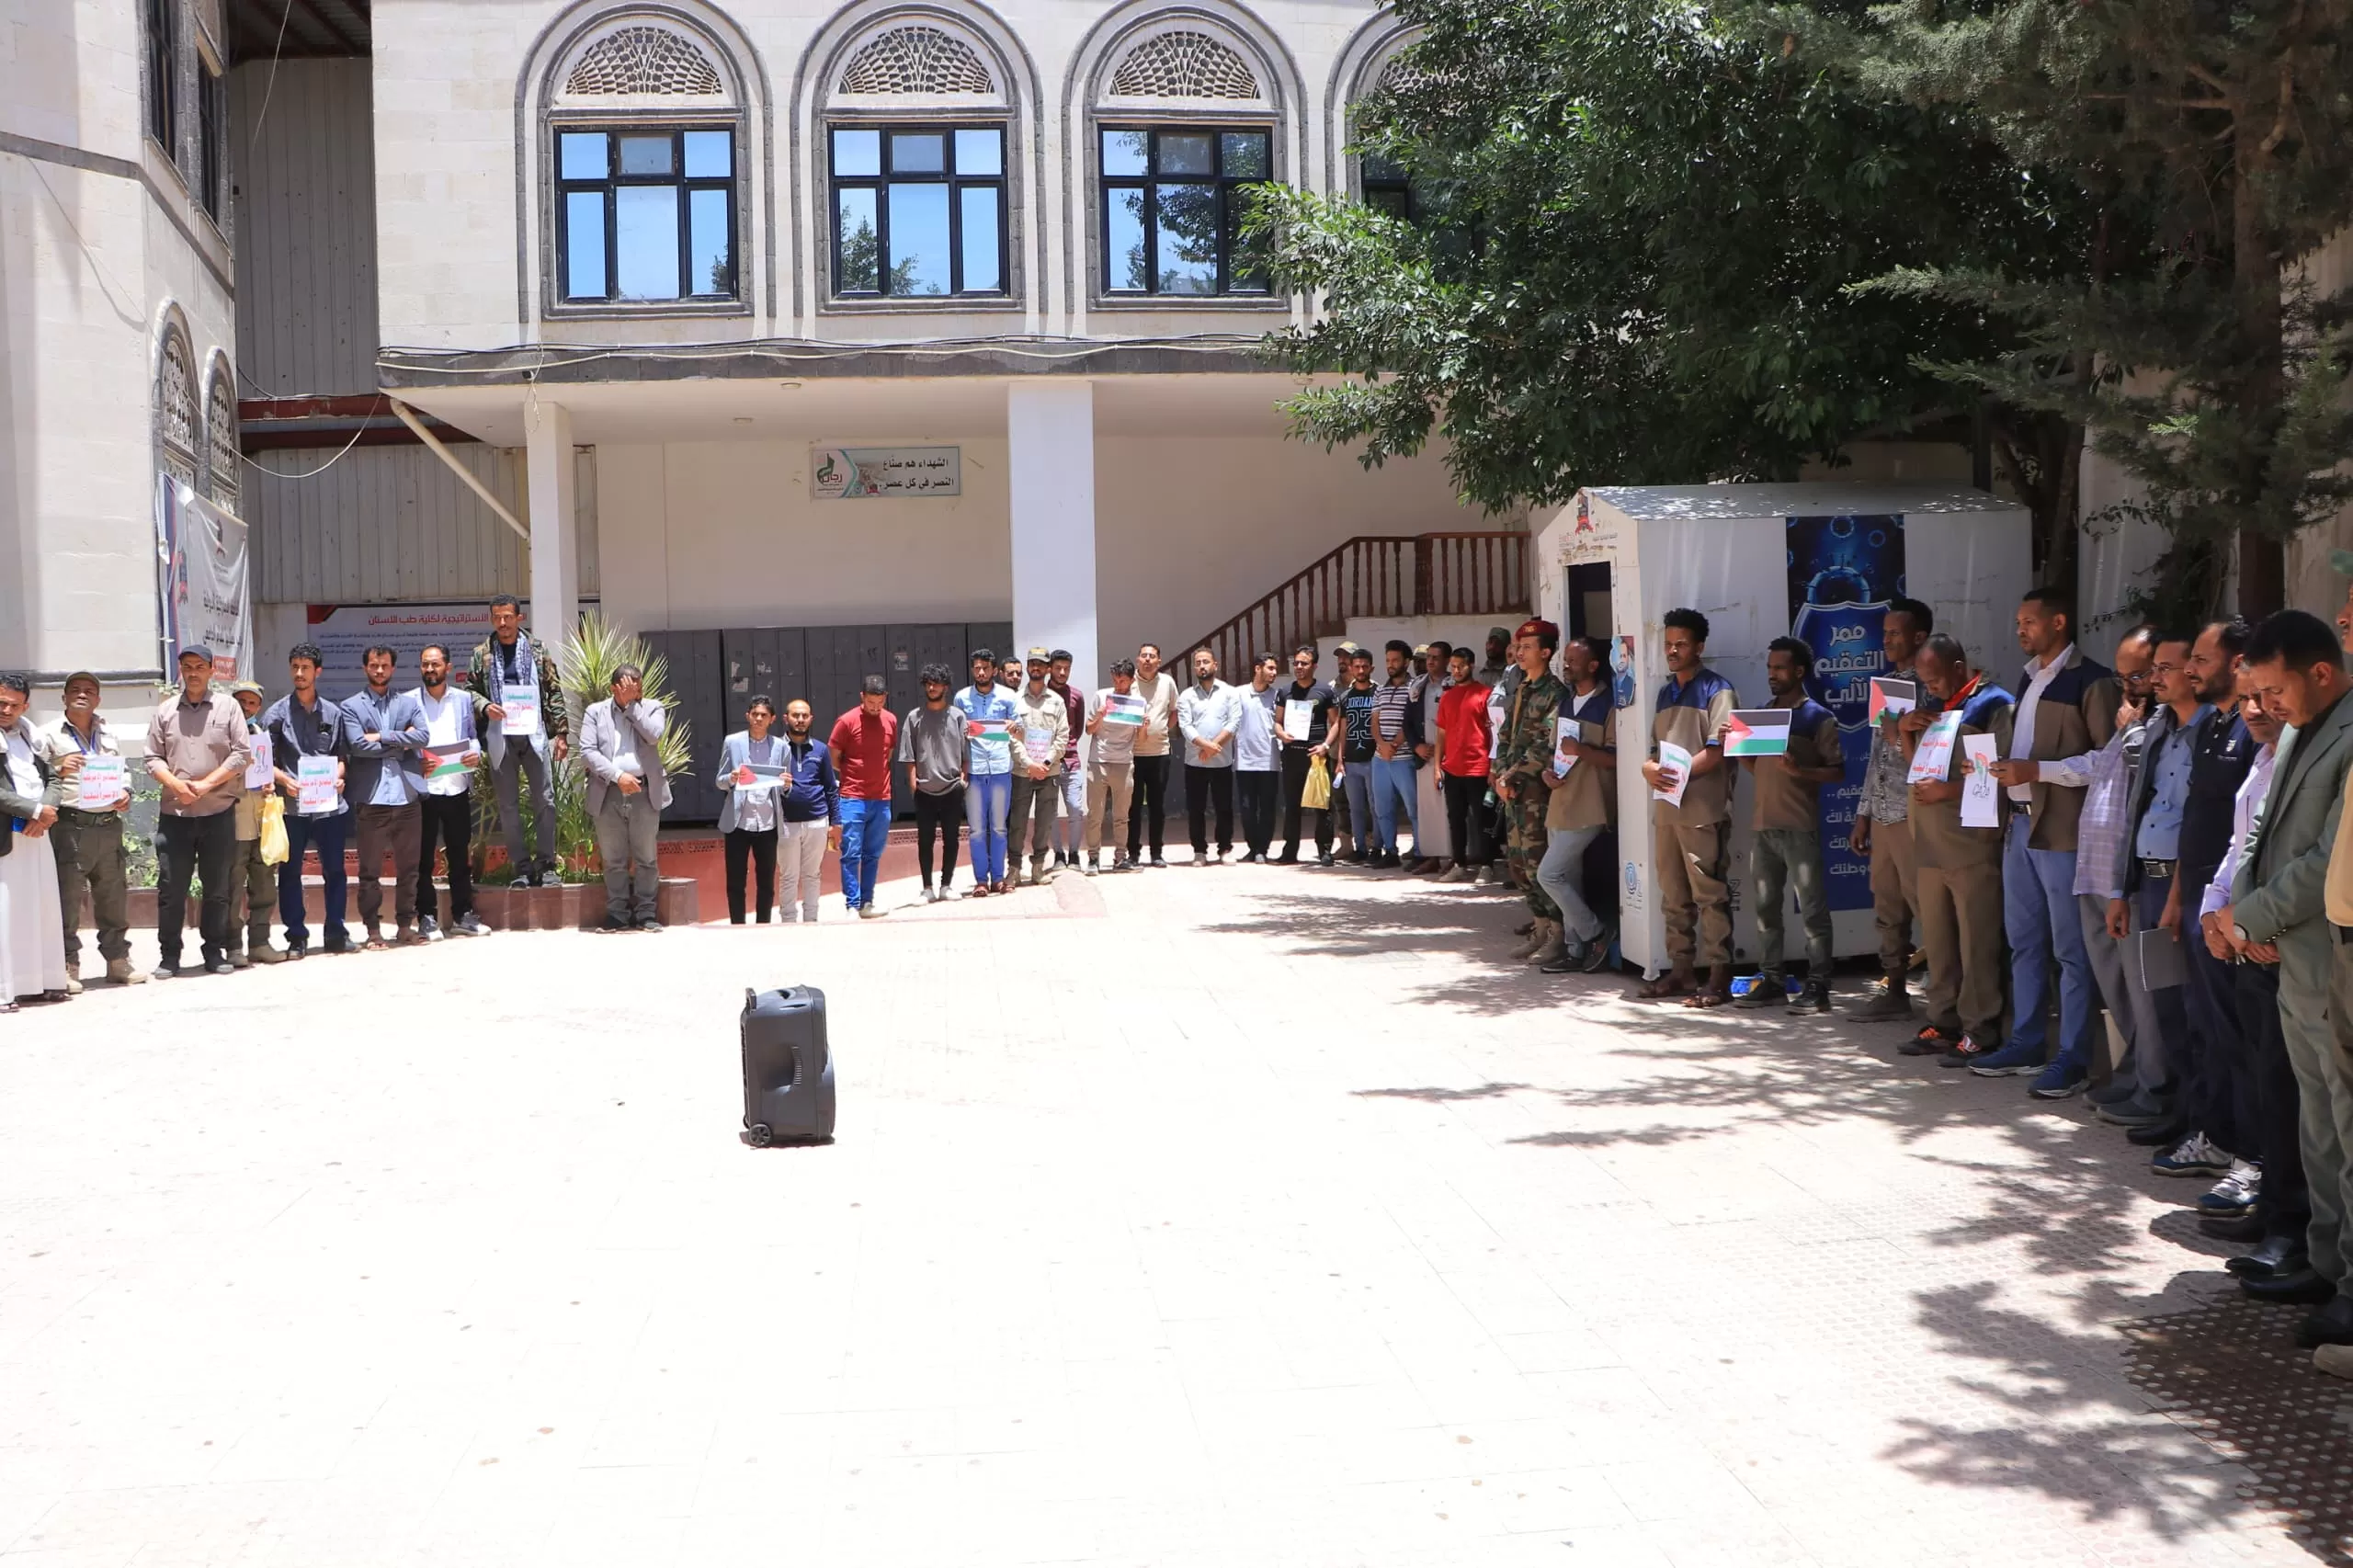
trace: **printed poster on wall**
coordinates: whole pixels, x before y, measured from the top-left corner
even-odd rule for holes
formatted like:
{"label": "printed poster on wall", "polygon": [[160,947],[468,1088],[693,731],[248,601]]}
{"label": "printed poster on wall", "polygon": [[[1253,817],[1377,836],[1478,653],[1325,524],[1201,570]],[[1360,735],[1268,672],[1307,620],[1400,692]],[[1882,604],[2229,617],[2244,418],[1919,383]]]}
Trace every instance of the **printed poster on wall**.
{"label": "printed poster on wall", "polygon": [[961,493],[961,448],[946,447],[865,449],[816,448],[810,452],[812,495],[820,500],[959,496]]}
{"label": "printed poster on wall", "polygon": [[1822,792],[1820,827],[1831,908],[1835,911],[1870,908],[1868,857],[1855,855],[1848,839],[1870,755],[1870,678],[1887,673],[1882,634],[1887,605],[1904,591],[1904,518],[1899,515],[1790,517],[1786,519],[1789,613],[1792,634],[1809,643],[1817,660],[1809,693],[1837,717],[1847,776]]}
{"label": "printed poster on wall", "polygon": [[227,682],[250,676],[253,661],[246,525],[208,501],[167,472],[157,476],[155,512],[165,679],[176,681],[178,656],[183,648],[203,644],[214,653],[214,676]]}

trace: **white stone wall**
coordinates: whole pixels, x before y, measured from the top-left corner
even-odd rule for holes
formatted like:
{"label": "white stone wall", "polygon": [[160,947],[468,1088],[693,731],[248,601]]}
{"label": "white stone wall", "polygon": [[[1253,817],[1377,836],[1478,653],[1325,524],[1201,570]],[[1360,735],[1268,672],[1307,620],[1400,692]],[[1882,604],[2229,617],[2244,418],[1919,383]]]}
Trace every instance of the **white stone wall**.
{"label": "white stone wall", "polygon": [[40,145],[0,153],[0,665],[38,670],[155,668],[158,659],[153,517],[154,451],[151,406],[160,329],[168,316],[185,324],[199,377],[234,343],[227,241],[188,194],[170,161],[143,139],[136,9],[117,0],[50,0],[10,6],[0,30],[0,129]]}

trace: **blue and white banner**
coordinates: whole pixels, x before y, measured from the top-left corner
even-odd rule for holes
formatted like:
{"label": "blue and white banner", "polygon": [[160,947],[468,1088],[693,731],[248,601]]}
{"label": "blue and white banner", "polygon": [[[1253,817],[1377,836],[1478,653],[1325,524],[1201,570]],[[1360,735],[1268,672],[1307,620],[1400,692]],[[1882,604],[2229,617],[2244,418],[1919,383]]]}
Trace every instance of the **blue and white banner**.
{"label": "blue and white banner", "polygon": [[1789,611],[1792,635],[1808,643],[1817,658],[1810,695],[1831,710],[1839,722],[1847,777],[1822,792],[1820,825],[1831,906],[1834,911],[1870,908],[1869,859],[1851,851],[1849,835],[1868,763],[1870,678],[1887,672],[1883,643],[1883,620],[1890,600],[1904,593],[1904,519],[1899,515],[1861,516],[1790,517],[1786,519]]}
{"label": "blue and white banner", "polygon": [[214,656],[214,677],[226,681],[250,677],[253,663],[252,623],[245,524],[210,503],[168,472],[157,474],[155,517],[164,680],[176,681],[179,651],[188,646],[208,645]]}

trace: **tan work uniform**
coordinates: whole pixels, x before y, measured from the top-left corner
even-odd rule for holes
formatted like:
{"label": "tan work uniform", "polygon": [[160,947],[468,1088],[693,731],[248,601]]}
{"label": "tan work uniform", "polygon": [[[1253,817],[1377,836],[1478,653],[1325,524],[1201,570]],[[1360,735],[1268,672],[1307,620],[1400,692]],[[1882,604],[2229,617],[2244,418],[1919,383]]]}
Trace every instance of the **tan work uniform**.
{"label": "tan work uniform", "polygon": [[[1995,827],[1961,827],[1960,799],[1925,802],[1915,786],[1910,792],[1908,813],[1917,861],[1918,913],[1928,961],[1928,978],[1924,998],[1928,1024],[1948,1035],[1966,1034],[1991,1050],[2001,1039],[2006,964],[2003,893],[2003,812],[1997,808]],[[2009,695],[1979,675],[1945,707],[1970,709],[1980,722],[1961,727],[1941,782],[1961,778],[1963,736],[1994,735],[1998,755],[2007,755],[2015,710]]]}
{"label": "tan work uniform", "polygon": [[[1667,955],[1676,969],[1728,965],[1731,960],[1730,894],[1727,878],[1733,767],[1721,763],[1712,773],[1689,778],[1680,805],[1654,798],[1652,804],[1654,871],[1663,908]],[[1685,684],[1670,680],[1660,691],[1653,723],[1654,761],[1659,741],[1681,746],[1697,762],[1720,733],[1738,700],[1732,684],[1705,667]]]}

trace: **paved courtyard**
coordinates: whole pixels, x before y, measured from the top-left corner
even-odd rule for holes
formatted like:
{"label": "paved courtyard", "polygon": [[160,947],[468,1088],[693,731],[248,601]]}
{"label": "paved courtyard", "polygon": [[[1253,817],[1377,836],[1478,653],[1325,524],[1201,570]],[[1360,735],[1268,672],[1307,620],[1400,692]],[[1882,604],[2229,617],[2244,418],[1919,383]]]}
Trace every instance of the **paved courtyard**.
{"label": "paved courtyard", "polygon": [[[1513,905],[1481,892],[1304,870],[1177,868],[868,922],[621,936],[526,934],[108,993],[0,1020],[0,1563],[84,1567],[715,1563],[1249,1565],[2306,1563],[2342,1558],[2282,1527],[2297,1496],[2343,1495],[2352,1393],[2279,1354],[2290,1315],[2241,1304],[2181,1207],[2198,1188],[2149,1177],[2084,1109],[1893,1056],[1893,1040],[1838,1021],[1697,1016],[1632,1005],[1620,982],[1552,982],[1495,963]],[[744,1148],[735,1024],[745,988],[796,982],[828,992],[842,1093],[836,1145]],[[2230,1355],[2253,1381],[2202,1395]]]}

